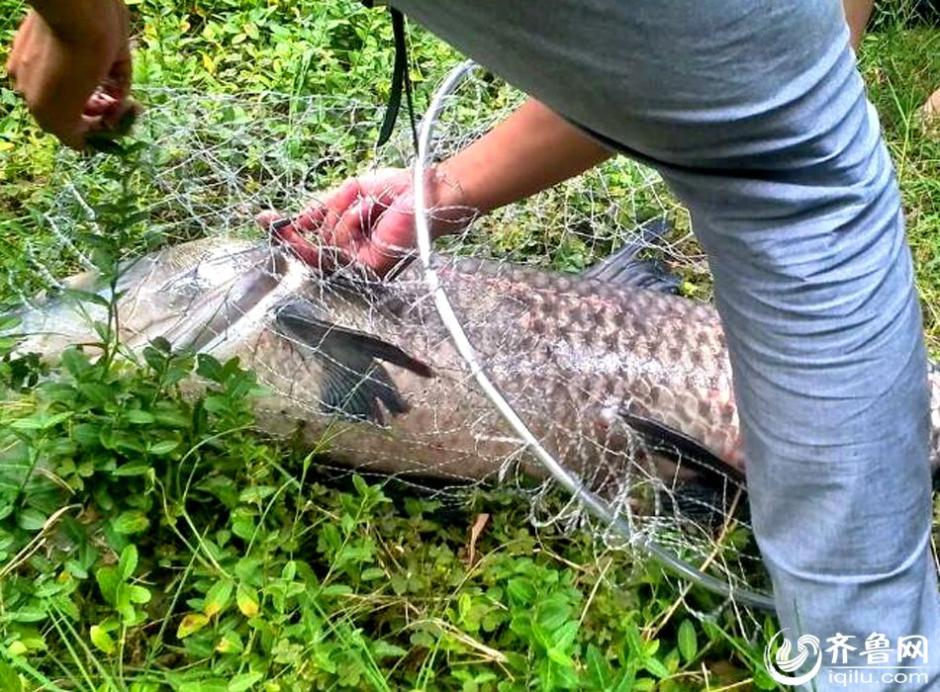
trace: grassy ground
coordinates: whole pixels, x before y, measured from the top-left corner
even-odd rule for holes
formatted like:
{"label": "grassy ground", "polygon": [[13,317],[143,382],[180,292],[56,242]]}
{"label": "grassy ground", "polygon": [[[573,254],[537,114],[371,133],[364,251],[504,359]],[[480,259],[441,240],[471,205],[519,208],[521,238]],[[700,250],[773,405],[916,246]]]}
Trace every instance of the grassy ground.
{"label": "grassy ground", "polygon": [[940,349],[940,237],[937,232],[940,227],[940,135],[935,128],[925,131],[918,116],[919,107],[940,83],[940,32],[928,27],[902,28],[888,23],[883,30],[868,37],[864,43],[861,57],[871,96],[883,120],[902,189],[910,239],[915,257],[918,284],[924,309],[928,344],[935,355]]}
{"label": "grassy ground", "polygon": [[[0,407],[0,690],[167,690],[445,689],[494,690],[570,688],[631,690],[772,689],[759,661],[768,624],[759,619],[743,630],[728,612],[706,622],[691,616],[677,600],[678,590],[657,569],[553,528],[531,529],[525,501],[506,493],[471,493],[458,503],[342,477],[328,481],[303,450],[263,440],[250,431],[253,377],[233,365],[178,357],[153,348],[138,371],[72,353],[44,386],[34,386],[43,368],[34,362],[3,360],[0,366],[5,401]],[[237,94],[264,89],[296,95],[322,93],[381,105],[391,69],[391,31],[383,14],[360,9],[358,4],[235,0],[184,3],[146,0],[135,3],[138,84]],[[940,227],[940,144],[921,130],[914,113],[940,79],[940,33],[885,11],[863,47],[863,67],[899,169],[931,347],[940,346],[940,269],[936,230]],[[4,295],[40,284],[28,254],[57,276],[76,269],[41,215],[58,191],[55,145],[33,127],[13,93],[0,86],[0,250],[7,280]],[[69,234],[107,270],[116,245],[135,250],[200,232],[180,225],[154,238],[150,218],[133,216],[160,194],[154,178],[166,175],[167,161],[142,150],[95,170],[96,232],[79,225]],[[345,162],[329,174],[339,178],[364,160],[377,127],[365,123],[354,136],[327,117],[318,133],[307,133],[291,156],[320,156],[329,149]],[[412,34],[420,92],[456,59],[450,50],[420,32]],[[196,405],[180,398],[175,383],[196,368],[214,384],[212,394]],[[0,45],[7,45],[22,5],[18,0],[0,0]],[[484,512],[490,516],[475,543],[468,536]],[[533,247],[523,238],[510,251]],[[291,133],[271,131],[264,136],[288,138]]]}

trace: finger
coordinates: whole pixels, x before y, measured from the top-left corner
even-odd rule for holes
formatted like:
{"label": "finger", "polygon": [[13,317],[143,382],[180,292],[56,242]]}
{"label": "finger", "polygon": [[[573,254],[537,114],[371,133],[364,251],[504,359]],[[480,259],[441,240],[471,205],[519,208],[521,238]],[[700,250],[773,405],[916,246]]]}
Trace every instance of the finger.
{"label": "finger", "polygon": [[[122,126],[128,113],[139,114],[142,109],[139,103],[131,99],[119,101],[99,89],[87,101],[83,115],[90,117],[100,116],[103,130],[116,130]],[[122,131],[117,134],[124,134]]]}
{"label": "finger", "polygon": [[323,223],[327,213],[327,209],[322,203],[314,202],[309,205],[304,209],[294,218],[294,222],[298,229],[307,232],[313,232],[318,230]]}
{"label": "finger", "polygon": [[271,209],[264,210],[255,215],[254,219],[256,224],[264,231],[272,231],[272,225],[279,221],[283,221],[287,219],[281,212]]}
{"label": "finger", "polygon": [[356,178],[347,180],[338,187],[328,192],[324,197],[321,203],[322,217],[317,229],[324,238],[329,237],[347,210],[357,202],[363,195],[363,189],[360,181]]}
{"label": "finger", "polygon": [[372,243],[378,251],[391,260],[399,260],[404,257],[414,256],[417,245],[412,213],[395,210],[389,210],[379,221],[372,236]]}
{"label": "finger", "polygon": [[87,101],[83,112],[87,116],[103,116],[110,113],[121,105],[117,99],[102,89],[97,89]]}
{"label": "finger", "polygon": [[347,250],[353,255],[357,255],[360,246],[368,241],[369,225],[372,215],[373,201],[367,198],[360,198],[358,201],[345,210],[337,223],[329,230],[321,233],[325,243]]}
{"label": "finger", "polygon": [[286,247],[305,264],[316,267],[321,265],[321,257],[317,247],[307,241],[301,233],[300,234],[292,224],[288,223],[277,228],[271,227],[272,240],[277,243]]}
{"label": "finger", "polygon": [[317,236],[309,237],[298,231],[290,222],[281,225],[275,224],[272,228],[272,239],[279,244],[285,246],[298,258],[306,264],[324,274],[329,274],[337,268],[351,264],[350,255],[336,248],[323,245]]}
{"label": "finger", "polygon": [[387,275],[393,270],[410,262],[410,257],[403,257],[389,254],[384,251],[377,245],[373,243],[368,243],[361,246],[357,255],[357,259],[361,264],[370,268],[379,276],[383,277]]}
{"label": "finger", "polygon": [[375,187],[363,191],[355,205],[349,207],[343,214],[338,225],[342,227],[352,236],[368,238],[386,213],[398,206],[401,192],[397,187],[386,185]]}
{"label": "finger", "polygon": [[128,97],[130,93],[132,74],[132,60],[129,52],[125,52],[125,48],[112,65],[107,77],[102,81],[101,88],[106,94],[119,101]]}
{"label": "finger", "polygon": [[[74,74],[56,73],[42,89],[25,95],[28,107],[38,123],[44,130],[55,135],[67,146],[78,149],[83,149],[85,144],[85,136],[88,132],[99,131],[105,129],[103,118],[97,115],[84,117],[84,109],[90,95],[94,93],[95,84],[89,76],[93,69],[74,68]],[[71,83],[65,84],[68,79]]]}
{"label": "finger", "polygon": [[331,228],[339,218],[343,210],[356,199],[357,187],[355,180],[347,180],[340,186],[324,194],[322,198],[313,200],[294,218],[294,222],[298,229],[307,232],[320,231]]}

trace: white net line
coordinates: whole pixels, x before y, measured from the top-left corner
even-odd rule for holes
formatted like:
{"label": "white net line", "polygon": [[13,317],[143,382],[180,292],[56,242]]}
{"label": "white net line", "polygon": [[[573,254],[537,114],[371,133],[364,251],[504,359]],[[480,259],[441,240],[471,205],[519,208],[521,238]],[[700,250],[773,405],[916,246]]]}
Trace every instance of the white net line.
{"label": "white net line", "polygon": [[[144,252],[150,235],[167,245],[208,237],[186,252],[162,254],[154,265],[138,263],[123,279],[141,309],[122,318],[130,344],[161,335],[175,335],[175,345],[208,347],[218,355],[239,354],[272,392],[258,412],[263,431],[287,433],[304,418],[309,441],[329,438],[325,465],[432,487],[438,495],[460,503],[482,478],[519,487],[530,501],[534,523],[558,522],[572,531],[592,531],[608,549],[630,549],[623,536],[587,517],[579,504],[559,497],[479,390],[443,328],[416,272],[407,272],[391,285],[300,276],[295,266],[278,266],[276,251],[256,246],[262,235],[252,220],[257,211],[274,207],[291,214],[345,178],[384,166],[404,166],[411,158],[410,134],[403,123],[394,141],[377,151],[373,147],[382,112],[373,106],[329,97],[300,97],[264,92],[231,96],[154,88],[140,95],[149,106],[135,133],[148,143],[136,185],[147,219],[138,244],[125,248],[130,257]],[[442,243],[448,252],[486,262],[485,266],[440,260],[458,276],[447,290],[478,339],[484,366],[510,383],[515,407],[562,460],[630,526],[634,542],[655,541],[682,560],[738,590],[766,591],[766,579],[758,562],[738,485],[727,477],[708,497],[685,496],[681,471],[663,471],[648,443],[615,421],[601,432],[582,402],[595,395],[593,381],[562,380],[557,373],[533,376],[546,362],[521,359],[543,346],[510,317],[502,328],[489,329],[499,315],[527,309],[525,303],[481,289],[480,276],[507,282],[533,280],[518,265],[574,273],[636,239],[639,222],[669,216],[676,230],[650,244],[652,251],[705,297],[709,292],[703,257],[691,238],[686,217],[654,171],[620,157],[581,177],[476,221],[465,234]],[[7,276],[7,293],[27,299],[92,263],[86,239],[98,232],[94,209],[112,193],[100,175],[116,161],[63,153],[58,164],[56,195],[24,221],[46,231],[41,239],[22,238],[4,250],[24,258]],[[485,76],[464,83],[439,122],[433,149],[441,160],[475,140],[519,105],[519,95]],[[404,365],[355,352],[362,344],[348,333],[376,335],[436,371],[433,379],[418,378]],[[255,303],[241,299],[245,281],[270,277],[276,286]],[[557,332],[563,332],[581,303],[557,304]],[[163,311],[176,318],[155,331],[148,318]],[[286,303],[294,310],[278,323],[271,320]],[[189,273],[163,271],[160,261]],[[409,413],[394,414],[400,398]],[[705,599],[705,608],[724,604]]]}

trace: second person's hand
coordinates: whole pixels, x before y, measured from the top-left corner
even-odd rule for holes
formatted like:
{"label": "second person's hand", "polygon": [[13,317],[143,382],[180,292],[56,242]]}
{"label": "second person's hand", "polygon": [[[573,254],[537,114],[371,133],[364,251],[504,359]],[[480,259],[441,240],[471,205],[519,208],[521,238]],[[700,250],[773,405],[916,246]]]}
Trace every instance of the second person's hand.
{"label": "second person's hand", "polygon": [[131,58],[128,41],[129,27],[128,11],[122,0],[69,0],[69,2],[36,2],[17,32],[7,65],[7,70],[16,90],[22,94],[30,111],[43,129],[55,135],[68,146],[79,149],[83,148],[90,133],[113,131],[136,106],[128,97],[131,79]]}

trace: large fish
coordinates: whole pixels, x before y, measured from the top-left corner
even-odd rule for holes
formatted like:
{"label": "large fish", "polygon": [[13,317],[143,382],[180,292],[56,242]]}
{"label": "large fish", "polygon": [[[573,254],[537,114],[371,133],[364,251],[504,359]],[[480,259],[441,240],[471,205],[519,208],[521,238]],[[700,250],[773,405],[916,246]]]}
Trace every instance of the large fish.
{"label": "large fish", "polygon": [[[257,400],[258,425],[272,433],[298,433],[313,446],[325,438],[332,459],[359,469],[451,479],[488,479],[514,460],[527,475],[543,476],[472,380],[466,365],[454,349],[415,265],[392,282],[367,281],[348,271],[324,277],[278,246],[213,237],[172,247],[133,261],[120,278],[119,322],[122,342],[134,349],[162,336],[177,348],[197,349],[223,359],[235,356],[256,371],[271,393]],[[545,446],[594,488],[640,486],[649,481],[694,485],[717,471],[739,480],[745,464],[725,342],[718,316],[712,307],[654,288],[670,287],[634,258],[631,246],[581,276],[556,274],[511,264],[440,256],[436,260],[448,296],[489,374]],[[19,348],[53,357],[70,343],[96,341],[88,314],[104,308],[56,298],[22,311],[22,330],[29,335]],[[932,461],[940,457],[940,373],[931,366]],[[93,273],[67,280],[76,289],[103,291]],[[651,445],[672,452],[646,455],[650,462],[636,462]]]}

